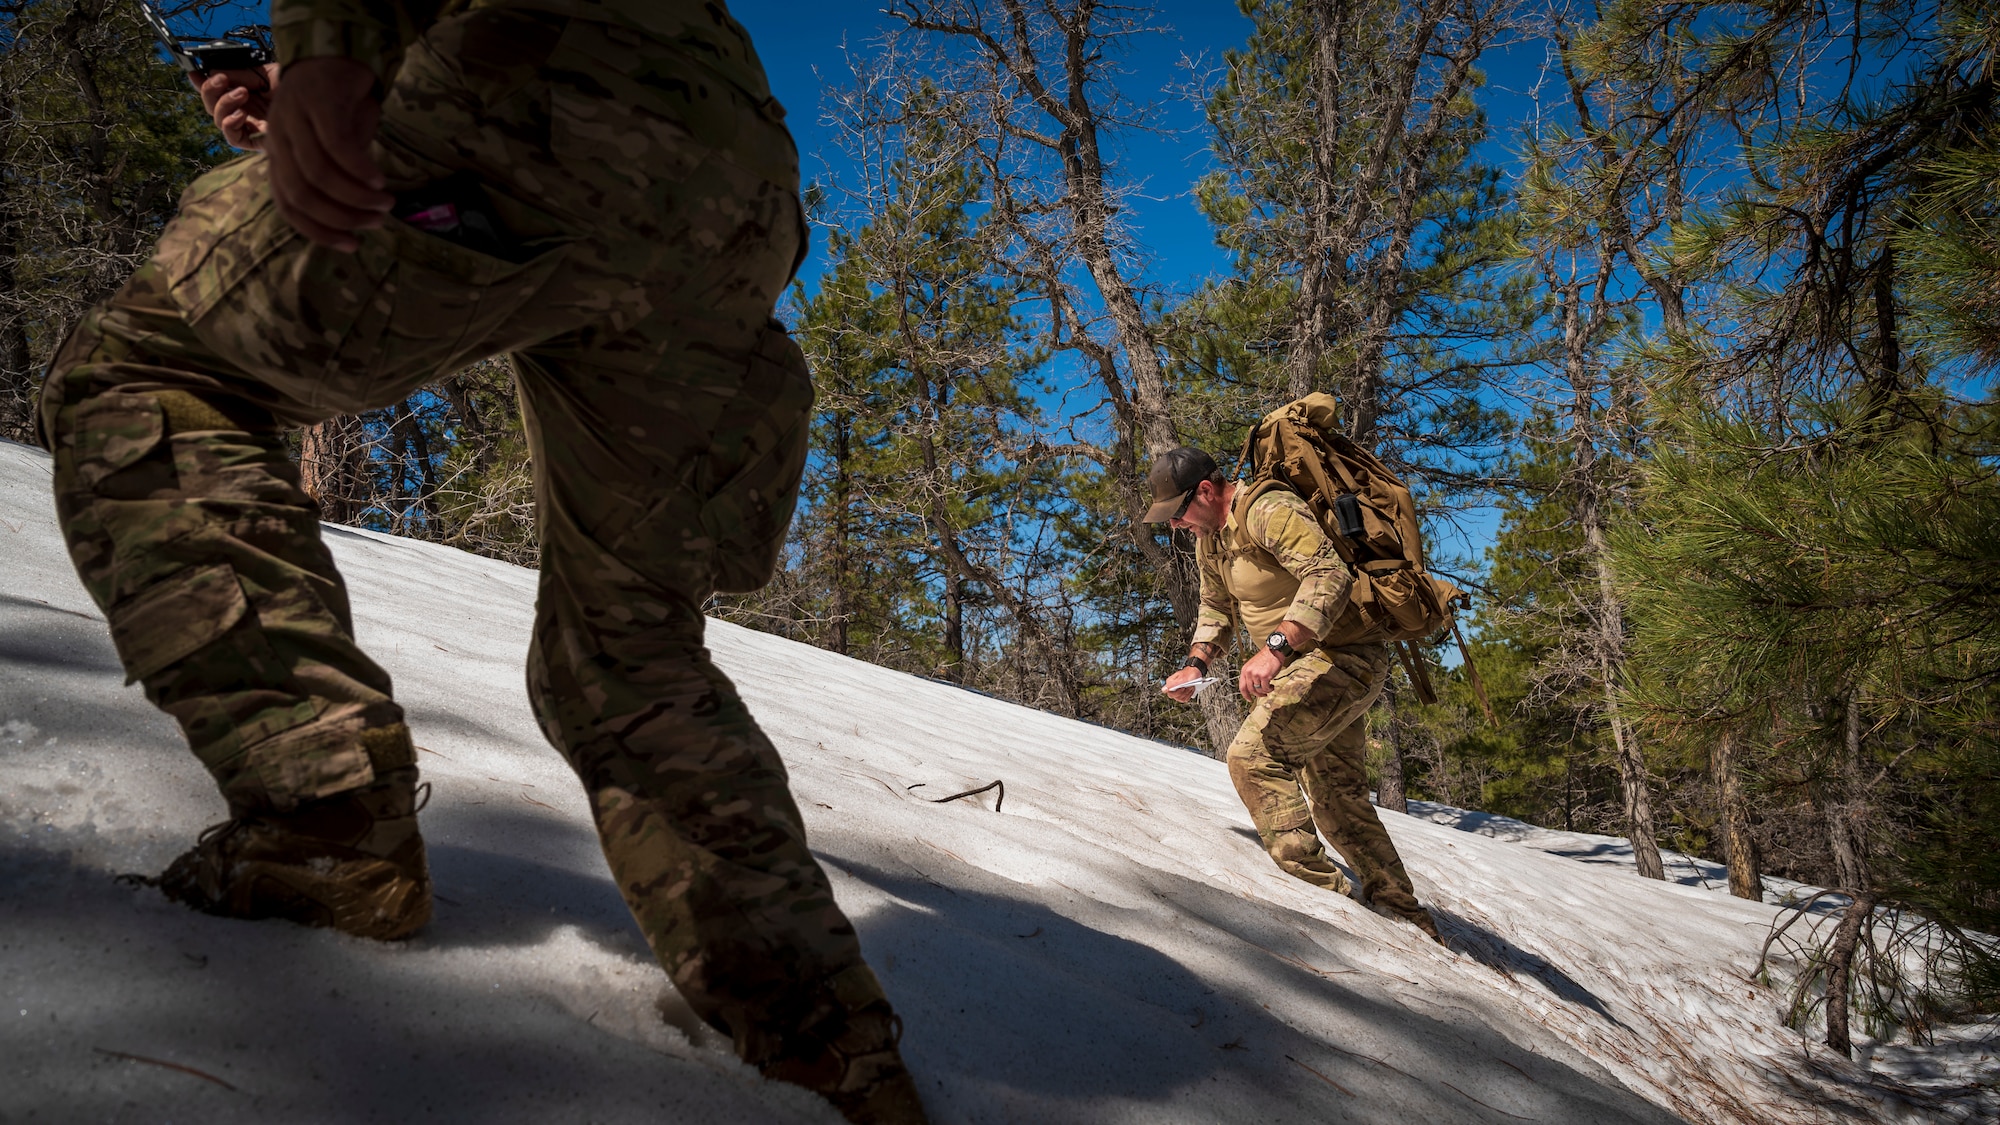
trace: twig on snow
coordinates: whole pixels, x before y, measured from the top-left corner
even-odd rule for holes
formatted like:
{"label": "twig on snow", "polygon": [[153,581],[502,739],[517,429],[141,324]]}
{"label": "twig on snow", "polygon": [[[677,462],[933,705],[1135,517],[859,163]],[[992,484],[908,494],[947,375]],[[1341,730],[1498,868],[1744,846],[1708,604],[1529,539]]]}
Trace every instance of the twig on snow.
{"label": "twig on snow", "polygon": [[1317,1077],[1349,1097],[1355,1096],[1352,1091],[1348,1089],[1318,1070],[1290,1055],[1284,1055],[1286,1059]]}
{"label": "twig on snow", "polygon": [[958,800],[965,797],[981,794],[989,790],[997,790],[996,802],[994,811],[999,812],[1004,801],[1004,781],[997,780],[980,787],[951,795],[943,798],[932,799],[930,803],[945,803]]}
{"label": "twig on snow", "polygon": [[237,1087],[216,1076],[195,1068],[165,1060],[97,1047],[92,1050],[110,1057],[149,1064],[185,1073],[216,1084],[233,1092],[237,1091]]}
{"label": "twig on snow", "polygon": [[1448,1082],[1441,1082],[1446,1088],[1450,1089],[1478,1105],[1511,1118],[1522,1120],[1533,1120],[1533,1118],[1526,1117],[1501,1110],[1466,1093]]}

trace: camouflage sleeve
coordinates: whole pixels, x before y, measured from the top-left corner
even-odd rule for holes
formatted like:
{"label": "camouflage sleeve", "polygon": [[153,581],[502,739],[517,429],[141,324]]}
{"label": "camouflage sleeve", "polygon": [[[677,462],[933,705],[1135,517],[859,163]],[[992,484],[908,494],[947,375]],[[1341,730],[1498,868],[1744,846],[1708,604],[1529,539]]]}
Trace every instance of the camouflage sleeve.
{"label": "camouflage sleeve", "polygon": [[1275,490],[1258,499],[1246,515],[1245,531],[1301,583],[1284,618],[1310,630],[1315,637],[1324,637],[1344,609],[1352,581],[1348,569],[1304,501],[1293,493]]}
{"label": "camouflage sleeve", "polygon": [[404,51],[438,16],[444,0],[271,0],[272,33],[281,67],[311,58],[346,58],[368,65],[386,89]]}
{"label": "camouflage sleeve", "polygon": [[1197,556],[1200,585],[1198,617],[1190,644],[1209,643],[1226,650],[1234,630],[1234,603],[1222,584],[1217,552],[1198,547]]}

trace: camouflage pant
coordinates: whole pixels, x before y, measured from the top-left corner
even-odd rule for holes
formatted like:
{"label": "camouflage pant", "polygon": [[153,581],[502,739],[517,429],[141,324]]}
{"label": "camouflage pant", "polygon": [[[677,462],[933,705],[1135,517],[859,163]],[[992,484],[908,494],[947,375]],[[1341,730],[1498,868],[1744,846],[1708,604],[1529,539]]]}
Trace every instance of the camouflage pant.
{"label": "camouflage pant", "polygon": [[1345,892],[1348,883],[1324,852],[1314,826],[1361,877],[1360,900],[1406,918],[1423,913],[1400,858],[1368,797],[1365,767],[1366,714],[1386,683],[1391,658],[1385,646],[1373,645],[1313,651],[1296,660],[1275,677],[1272,692],[1258,701],[1227,750],[1226,761],[1233,781],[1258,830],[1260,840],[1281,869],[1315,885]]}
{"label": "camouflage pant", "polygon": [[536,469],[542,568],[528,682],[539,721],[585,782],[613,875],[682,994],[756,1063],[804,1019],[881,995],[806,840],[781,761],[703,645],[702,603],[716,588],[750,588],[767,578],[796,500],[813,389],[801,353],[770,314],[804,247],[794,148],[776,110],[662,44],[621,28],[537,12],[484,7],[436,25],[408,55],[387,96],[375,154],[397,192],[471,172],[521,250],[504,261],[391,220],[349,256],[305,243],[274,210],[263,157],[242,158],[193,184],[151,261],[78,328],[55,362],[41,404],[61,520],[81,577],[106,614],[127,672],[176,720],[239,816],[355,788],[412,763],[388,676],[354,644],[346,594],[283,442],[287,427],[387,405],[482,355],[512,353]]}

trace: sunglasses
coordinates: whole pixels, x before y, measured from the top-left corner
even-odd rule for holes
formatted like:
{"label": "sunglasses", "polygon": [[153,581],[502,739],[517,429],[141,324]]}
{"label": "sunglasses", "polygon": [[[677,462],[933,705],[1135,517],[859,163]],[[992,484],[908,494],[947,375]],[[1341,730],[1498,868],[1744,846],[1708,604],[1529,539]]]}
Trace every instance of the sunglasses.
{"label": "sunglasses", "polygon": [[1199,483],[1195,488],[1188,491],[1179,507],[1170,518],[1169,523],[1183,519],[1198,491]]}

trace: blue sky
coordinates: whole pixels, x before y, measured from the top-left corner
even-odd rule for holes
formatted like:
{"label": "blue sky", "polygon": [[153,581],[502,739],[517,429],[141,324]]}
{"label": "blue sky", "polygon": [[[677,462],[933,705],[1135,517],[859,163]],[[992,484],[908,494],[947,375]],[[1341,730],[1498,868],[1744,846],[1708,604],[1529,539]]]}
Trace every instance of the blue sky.
{"label": "blue sky", "polygon": [[[1123,135],[1115,151],[1124,179],[1144,182],[1131,224],[1149,255],[1147,281],[1174,289],[1190,289],[1203,278],[1227,272],[1227,261],[1191,197],[1192,183],[1209,168],[1207,133],[1199,104],[1173,90],[1193,82],[1202,63],[1215,67],[1224,50],[1243,46],[1252,27],[1232,0],[1159,0],[1155,21],[1164,30],[1127,40],[1118,87],[1134,101],[1154,105],[1163,133]],[[750,32],[798,142],[807,179],[823,176],[840,162],[831,131],[822,121],[822,89],[847,82],[850,54],[864,57],[893,22],[883,12],[883,0],[732,0],[730,10]],[[1540,45],[1491,50],[1482,62],[1490,78],[1484,94],[1495,129],[1485,159],[1504,163],[1512,147],[1514,131],[1532,108],[1525,92],[1534,80]],[[804,270],[810,278],[823,264],[820,245]]]}
{"label": "blue sky", "polygon": [[[1169,30],[1130,40],[1119,87],[1135,101],[1154,104],[1166,133],[1125,136],[1115,154],[1127,174],[1144,180],[1146,198],[1135,200],[1134,228],[1151,254],[1149,280],[1177,289],[1226,270],[1227,262],[1190,196],[1191,185],[1207,168],[1206,138],[1199,105],[1168,94],[1168,87],[1188,84],[1194,73],[1181,65],[1182,56],[1218,61],[1224,49],[1241,45],[1252,27],[1230,0],[1171,0],[1160,5],[1157,22]],[[843,84],[849,72],[848,53],[865,55],[890,23],[879,0],[733,0],[729,9],[750,32],[798,142],[807,179],[825,175],[828,161],[839,162],[830,131],[821,121],[821,84]],[[818,243],[804,271],[810,276],[819,271],[823,246]]]}

